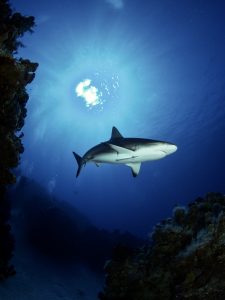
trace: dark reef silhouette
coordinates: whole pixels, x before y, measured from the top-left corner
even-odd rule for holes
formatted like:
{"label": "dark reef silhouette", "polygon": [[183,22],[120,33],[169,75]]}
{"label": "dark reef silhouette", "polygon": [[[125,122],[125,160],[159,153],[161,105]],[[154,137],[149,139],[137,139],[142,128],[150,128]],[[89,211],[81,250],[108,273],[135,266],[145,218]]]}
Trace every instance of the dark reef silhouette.
{"label": "dark reef silhouette", "polygon": [[127,232],[122,233],[118,230],[110,231],[99,229],[90,223],[90,221],[73,206],[65,201],[60,201],[51,197],[45,189],[35,182],[25,177],[21,177],[16,186],[7,193],[12,207],[12,223],[15,234],[19,239],[32,253],[36,253],[56,265],[66,266],[68,264],[81,263],[87,266],[96,272],[103,272],[105,262],[112,256],[113,248],[118,246],[130,248],[139,246],[143,244],[144,240],[138,238]]}
{"label": "dark reef silhouette", "polygon": [[209,193],[203,198],[199,198],[189,205],[187,209],[183,207],[178,207],[174,209],[173,217],[163,221],[160,224],[156,225],[151,237],[152,242],[151,246],[147,246],[134,250],[126,251],[124,255],[118,258],[116,254],[109,263],[105,266],[106,278],[104,291],[99,293],[99,299],[104,300],[167,300],[180,299],[197,300],[204,299],[211,300],[215,299],[220,300],[224,299],[225,291],[225,286],[224,282],[225,274],[225,196],[219,193]]}
{"label": "dark reef silhouette", "polygon": [[18,167],[20,156],[24,149],[21,141],[22,135],[17,136],[17,133],[22,129],[26,115],[26,103],[29,98],[25,88],[27,84],[33,80],[38,63],[31,63],[28,59],[15,58],[16,50],[23,45],[19,39],[28,31],[31,32],[34,25],[34,17],[24,17],[19,13],[13,12],[7,0],[0,0],[0,99],[0,188],[0,280],[4,279],[16,273],[10,262],[13,253],[14,243],[9,223],[10,213],[10,205],[5,195],[7,187],[11,184],[15,183],[16,179],[11,170],[13,168]]}

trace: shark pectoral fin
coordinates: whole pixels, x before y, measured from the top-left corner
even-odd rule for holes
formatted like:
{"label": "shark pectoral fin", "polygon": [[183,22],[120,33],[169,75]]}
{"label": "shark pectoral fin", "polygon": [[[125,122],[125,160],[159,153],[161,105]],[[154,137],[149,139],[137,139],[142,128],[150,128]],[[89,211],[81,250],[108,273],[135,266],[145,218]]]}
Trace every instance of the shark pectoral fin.
{"label": "shark pectoral fin", "polygon": [[109,145],[111,149],[115,150],[116,152],[122,154],[126,154],[129,158],[131,155],[131,158],[134,154],[134,151],[131,150],[126,148],[122,147],[109,143],[107,144]]}
{"label": "shark pectoral fin", "polygon": [[100,165],[100,164],[95,162],[95,164],[98,168]]}
{"label": "shark pectoral fin", "polygon": [[138,156],[133,156],[131,157],[130,155],[129,157],[119,158],[121,159],[116,159],[116,162],[120,162],[130,159],[136,158]]}
{"label": "shark pectoral fin", "polygon": [[142,163],[130,163],[125,165],[129,166],[131,168],[133,177],[136,177],[138,174],[140,170],[141,164]]}

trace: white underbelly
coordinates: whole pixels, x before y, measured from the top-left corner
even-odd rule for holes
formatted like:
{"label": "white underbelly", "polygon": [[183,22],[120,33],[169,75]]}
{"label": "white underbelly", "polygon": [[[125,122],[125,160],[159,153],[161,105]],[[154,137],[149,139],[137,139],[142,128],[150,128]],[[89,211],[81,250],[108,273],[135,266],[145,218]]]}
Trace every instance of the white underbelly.
{"label": "white underbelly", "polygon": [[166,156],[166,154],[164,152],[160,151],[156,151],[149,153],[140,153],[140,151],[135,151],[132,155],[124,153],[103,153],[96,156],[93,160],[94,162],[99,163],[107,163],[120,164],[135,163],[147,161],[156,160],[160,159]]}

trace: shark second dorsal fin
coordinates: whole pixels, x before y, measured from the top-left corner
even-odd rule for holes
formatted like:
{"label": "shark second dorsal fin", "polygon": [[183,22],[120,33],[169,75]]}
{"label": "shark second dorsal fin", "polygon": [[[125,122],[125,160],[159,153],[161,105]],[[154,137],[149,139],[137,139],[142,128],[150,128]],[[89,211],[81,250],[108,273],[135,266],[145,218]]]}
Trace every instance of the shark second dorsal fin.
{"label": "shark second dorsal fin", "polygon": [[123,137],[116,127],[114,125],[112,129],[111,139],[119,138],[123,138]]}

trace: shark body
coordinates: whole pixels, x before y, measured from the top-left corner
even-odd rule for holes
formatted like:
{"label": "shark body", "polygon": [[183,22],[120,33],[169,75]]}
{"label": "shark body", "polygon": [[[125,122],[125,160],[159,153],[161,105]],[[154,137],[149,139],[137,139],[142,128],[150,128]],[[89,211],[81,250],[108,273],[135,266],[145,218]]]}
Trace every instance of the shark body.
{"label": "shark body", "polygon": [[83,166],[88,162],[94,162],[97,166],[101,163],[124,164],[130,167],[132,171],[133,176],[136,177],[140,171],[141,163],[147,161],[157,160],[165,157],[173,153],[177,150],[177,145],[167,142],[148,139],[136,138],[124,138],[115,126],[114,128],[113,126],[110,140],[101,143],[95,146],[86,152],[83,157],[81,157],[73,151],[73,154],[78,164],[78,168],[77,172],[76,177],[78,177],[80,173]]}

